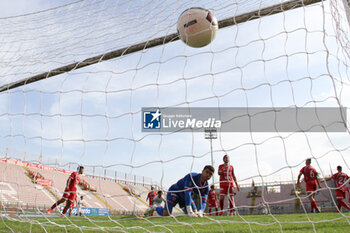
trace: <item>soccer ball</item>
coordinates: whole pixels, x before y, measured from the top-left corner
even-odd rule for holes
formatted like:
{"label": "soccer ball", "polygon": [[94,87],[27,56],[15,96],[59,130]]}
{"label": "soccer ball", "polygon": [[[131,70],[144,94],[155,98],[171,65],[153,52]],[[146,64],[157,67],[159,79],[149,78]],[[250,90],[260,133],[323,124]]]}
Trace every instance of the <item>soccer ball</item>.
{"label": "soccer ball", "polygon": [[182,41],[188,45],[188,46],[196,48],[203,47],[207,45],[213,41],[216,35],[218,28],[218,22],[216,18],[212,12],[206,9],[198,7],[194,7],[186,10],[180,15],[177,24],[177,31],[178,35]]}

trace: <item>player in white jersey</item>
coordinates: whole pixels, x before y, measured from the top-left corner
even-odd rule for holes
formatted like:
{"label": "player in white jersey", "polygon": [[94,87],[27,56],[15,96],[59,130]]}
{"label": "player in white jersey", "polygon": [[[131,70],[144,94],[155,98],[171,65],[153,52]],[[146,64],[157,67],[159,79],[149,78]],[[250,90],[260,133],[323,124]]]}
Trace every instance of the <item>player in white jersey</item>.
{"label": "player in white jersey", "polygon": [[81,207],[84,206],[85,206],[83,202],[83,196],[80,196],[80,198],[77,203],[77,207],[76,216],[78,216],[78,213],[81,217],[82,213]]}
{"label": "player in white jersey", "polygon": [[160,189],[157,193],[157,195],[154,199],[153,204],[153,206],[158,207],[156,206],[161,206],[161,205],[164,200],[162,196],[163,193]]}

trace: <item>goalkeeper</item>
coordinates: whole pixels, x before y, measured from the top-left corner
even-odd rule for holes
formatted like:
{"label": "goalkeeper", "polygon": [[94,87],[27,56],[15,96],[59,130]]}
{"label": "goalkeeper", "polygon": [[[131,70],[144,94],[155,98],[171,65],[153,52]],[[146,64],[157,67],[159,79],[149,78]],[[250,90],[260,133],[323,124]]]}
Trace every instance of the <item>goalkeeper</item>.
{"label": "goalkeeper", "polygon": [[[207,197],[209,192],[209,188],[208,181],[212,176],[215,170],[213,166],[207,165],[203,168],[202,173],[190,173],[169,188],[166,201],[164,207],[151,207],[146,210],[144,215],[148,216],[152,214],[155,210],[161,216],[168,216],[172,213],[173,207],[177,204],[179,204],[180,208],[188,215],[192,217],[202,217],[206,206]],[[195,194],[201,197],[201,203],[199,207],[196,206],[192,198],[192,194]]]}

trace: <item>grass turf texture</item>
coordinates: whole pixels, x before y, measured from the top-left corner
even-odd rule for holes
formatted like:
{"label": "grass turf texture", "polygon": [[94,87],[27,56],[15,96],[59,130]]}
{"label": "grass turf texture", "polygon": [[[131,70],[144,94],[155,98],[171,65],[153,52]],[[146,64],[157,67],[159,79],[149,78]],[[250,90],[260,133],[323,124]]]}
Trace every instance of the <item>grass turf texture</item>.
{"label": "grass turf texture", "polygon": [[112,232],[214,232],[291,232],[327,232],[350,232],[350,214],[345,212],[344,216],[338,213],[322,213],[320,214],[285,214],[270,216],[268,215],[238,216],[231,217],[227,216],[220,217],[212,216],[201,218],[192,218],[185,216],[175,217],[151,217],[147,218],[127,217],[79,217],[64,218],[56,217],[30,217],[10,218],[2,217],[2,221],[0,221],[0,232],[64,232],[95,232],[99,231]]}

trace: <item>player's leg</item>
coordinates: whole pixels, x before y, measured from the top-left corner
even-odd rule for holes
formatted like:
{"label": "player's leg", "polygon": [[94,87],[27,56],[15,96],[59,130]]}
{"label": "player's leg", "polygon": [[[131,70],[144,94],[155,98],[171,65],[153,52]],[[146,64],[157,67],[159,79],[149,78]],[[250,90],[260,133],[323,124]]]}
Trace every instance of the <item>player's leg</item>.
{"label": "player's leg", "polygon": [[220,211],[221,209],[220,214],[221,215],[222,215],[224,211],[224,203],[225,195],[224,194],[220,194],[219,199]]}
{"label": "player's leg", "polygon": [[226,184],[227,183],[220,183],[220,188],[219,203],[221,211],[220,211],[219,215],[222,215],[224,212],[224,201],[225,197],[228,193],[226,192],[228,192],[228,188]]}
{"label": "player's leg", "polygon": [[163,216],[170,216],[170,215],[172,212],[173,208],[176,204],[172,202],[169,202],[167,201],[164,206],[165,207],[161,207],[161,206],[155,208],[156,211],[158,215]]}
{"label": "player's leg", "polygon": [[316,213],[320,213],[320,210],[318,206],[317,205],[315,196],[316,194],[317,189],[317,185],[316,181],[314,181],[312,186],[313,190],[313,195],[312,195],[314,202],[314,206]]}
{"label": "player's leg", "polygon": [[74,209],[75,201],[72,201],[69,211],[69,215],[70,217],[73,209]]}
{"label": "player's leg", "polygon": [[51,206],[50,209],[47,210],[47,214],[50,214],[52,211],[53,210],[59,205],[65,201],[66,200],[63,194],[63,197]]}
{"label": "player's leg", "polygon": [[64,216],[66,214],[72,203],[73,202],[69,199],[67,199],[66,204],[66,205],[63,210],[62,213]]}
{"label": "player's leg", "polygon": [[312,214],[314,211],[314,202],[312,201],[314,201],[312,197],[312,193],[311,192],[307,192],[308,198],[310,200],[311,210]]}
{"label": "player's leg", "polygon": [[234,196],[233,195],[229,195],[229,204],[230,212],[230,216],[233,216],[234,208],[235,207],[234,202]]}
{"label": "player's leg", "polygon": [[233,216],[234,206],[235,208],[234,201],[234,188],[232,184],[231,184],[228,191],[229,193],[229,197],[228,195],[229,201],[229,206],[230,212],[230,216]]}
{"label": "player's leg", "polygon": [[337,189],[336,191],[337,205],[339,213],[340,211],[342,206],[349,210],[350,208],[350,206],[345,203],[344,199],[346,198],[346,194],[345,189],[341,190],[343,189]]}
{"label": "player's leg", "polygon": [[350,206],[343,200],[345,199],[338,199],[338,203],[340,203],[340,208],[338,207],[340,211],[341,206],[345,207],[346,209],[350,210]]}
{"label": "player's leg", "polygon": [[176,188],[171,187],[170,186],[169,191],[167,194],[167,198],[164,207],[162,209],[158,207],[156,209],[157,213],[161,216],[170,216],[172,212],[174,206],[179,203],[181,209],[182,208],[186,205],[185,204],[183,199],[182,202],[179,196],[176,192],[172,192],[172,191],[176,191]]}
{"label": "player's leg", "polygon": [[62,214],[64,215],[66,214],[68,210],[71,206],[75,199],[76,195],[76,193],[74,192],[70,192],[68,198],[66,202],[66,205],[64,209],[63,210]]}
{"label": "player's leg", "polygon": [[311,212],[312,212],[316,211],[317,213],[317,207],[315,199],[314,200],[315,193],[310,192],[309,197],[310,202],[311,206]]}
{"label": "player's leg", "polygon": [[81,204],[78,204],[76,212],[76,214],[74,215],[78,216],[78,213],[81,217]]}
{"label": "player's leg", "polygon": [[174,206],[177,204],[178,200],[178,196],[174,193],[172,191],[172,187],[170,187],[168,192],[167,195],[164,207],[160,206],[154,206],[150,207],[145,211],[144,215],[147,216],[151,215],[155,210],[159,216],[170,216],[171,213]]}
{"label": "player's leg", "polygon": [[318,207],[316,202],[315,195],[317,193],[313,192],[311,196],[312,197],[312,201],[313,207],[314,208],[316,213],[319,213],[320,211]]}
{"label": "player's leg", "polygon": [[337,197],[337,208],[338,212],[341,212],[342,202],[341,204],[341,199]]}
{"label": "player's leg", "polygon": [[306,191],[308,195],[309,201],[310,199],[311,208],[311,212],[314,212],[314,209],[316,213],[319,212],[320,212],[317,206],[315,199],[315,192],[317,188],[316,186],[316,182],[314,181],[308,181],[306,184]]}

